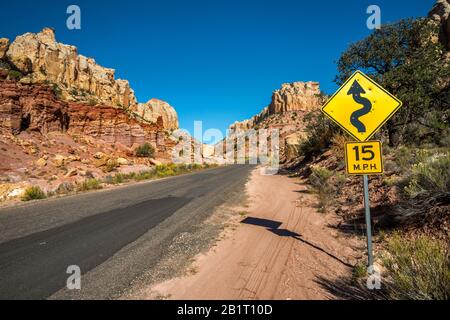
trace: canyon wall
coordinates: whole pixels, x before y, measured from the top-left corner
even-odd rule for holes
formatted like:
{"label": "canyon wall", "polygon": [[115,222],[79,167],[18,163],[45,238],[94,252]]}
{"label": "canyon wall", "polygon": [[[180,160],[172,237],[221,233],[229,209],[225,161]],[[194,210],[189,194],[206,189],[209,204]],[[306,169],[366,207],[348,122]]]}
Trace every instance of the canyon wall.
{"label": "canyon wall", "polygon": [[[48,27],[38,33],[27,33],[17,37],[11,44],[7,38],[0,38],[0,77],[17,80],[23,84],[50,84],[58,93],[58,98],[66,102],[83,103],[98,107],[105,106],[139,112],[141,116],[135,117],[149,123],[162,122],[162,130],[173,130],[178,128],[178,116],[174,109],[168,104],[155,98],[144,104],[138,104],[134,92],[127,80],[115,79],[115,70],[103,67],[96,63],[94,59],[78,54],[77,48],[73,46],[59,43],[56,40],[54,31]],[[144,116],[142,116],[142,110],[146,110]]]}

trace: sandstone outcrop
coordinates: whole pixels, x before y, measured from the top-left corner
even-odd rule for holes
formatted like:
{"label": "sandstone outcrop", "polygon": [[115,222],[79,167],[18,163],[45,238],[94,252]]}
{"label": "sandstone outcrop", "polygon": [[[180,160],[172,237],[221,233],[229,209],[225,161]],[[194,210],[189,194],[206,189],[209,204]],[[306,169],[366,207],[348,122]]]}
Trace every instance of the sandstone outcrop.
{"label": "sandstone outcrop", "polygon": [[434,21],[435,21],[441,25],[440,38],[441,42],[450,50],[450,0],[438,0],[430,12],[429,17]]}
{"label": "sandstone outcrop", "polygon": [[52,89],[47,86],[34,86],[24,85],[14,82],[0,81],[0,131],[4,131],[17,134],[25,130],[39,131],[44,134],[54,131],[64,131],[68,129],[68,122],[67,103],[61,101],[56,98]]}
{"label": "sandstone outcrop", "polygon": [[320,87],[318,82],[295,82],[290,84],[283,84],[281,88],[273,93],[271,104],[269,106],[269,114],[281,113],[291,111],[311,111],[317,108],[320,104]]}
{"label": "sandstone outcrop", "polygon": [[73,136],[91,136],[112,143],[120,143],[128,147],[146,142],[152,142],[158,150],[164,150],[166,146],[166,140],[162,123],[143,123],[129,116],[125,110],[106,106],[93,107],[86,104],[62,101],[57,98],[52,88],[46,85],[26,85],[11,81],[0,81],[0,132],[18,134],[23,131],[29,130],[47,134],[51,132],[65,132]]}
{"label": "sandstone outcrop", "polygon": [[270,105],[263,109],[261,113],[248,120],[236,122],[229,127],[229,131],[246,130],[253,129],[270,116],[279,115],[290,112],[306,113],[318,109],[324,102],[321,94],[319,82],[295,82],[288,84],[283,84],[279,90],[274,91]]}
{"label": "sandstone outcrop", "polygon": [[179,125],[178,120],[178,116],[174,108],[164,101],[157,99],[150,99],[147,103],[143,104],[137,104],[135,107],[131,108],[136,114],[144,120],[151,123],[162,123],[163,127],[168,130],[174,130],[178,129]]}
{"label": "sandstone outcrop", "polygon": [[9,47],[9,39],[4,38],[0,38],[0,59],[4,59],[4,58]]}
{"label": "sandstone outcrop", "polygon": [[[147,124],[152,123],[161,126],[161,130],[173,130],[178,128],[178,116],[174,108],[164,101],[153,99],[144,104],[138,103],[134,93],[127,80],[115,79],[115,70],[98,65],[95,60],[79,54],[76,47],[56,42],[54,30],[46,28],[37,34],[29,33],[19,36],[11,43],[5,38],[0,39],[0,59],[11,65],[22,73],[21,83],[28,84],[51,84],[58,92],[58,96],[65,102],[87,104],[93,107],[100,105],[130,111],[129,115],[137,120],[141,120]],[[133,115],[134,111],[138,116]]]}
{"label": "sandstone outcrop", "polygon": [[133,91],[126,80],[115,80],[115,71],[109,68],[105,68],[97,64],[94,59],[79,55],[76,47],[56,42],[54,31],[48,27],[36,34],[29,33],[19,36],[10,44],[6,53],[7,59],[33,83],[49,82],[57,84],[61,88],[63,97],[69,100],[76,100],[97,98],[99,102],[112,106],[122,106],[126,108],[136,105],[136,99]]}

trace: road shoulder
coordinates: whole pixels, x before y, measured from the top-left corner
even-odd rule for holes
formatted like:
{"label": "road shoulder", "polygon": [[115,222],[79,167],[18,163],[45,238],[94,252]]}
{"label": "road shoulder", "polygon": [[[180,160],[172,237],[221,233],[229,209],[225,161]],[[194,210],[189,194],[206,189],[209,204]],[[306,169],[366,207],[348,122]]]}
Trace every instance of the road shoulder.
{"label": "road shoulder", "polygon": [[287,176],[264,176],[259,174],[259,170],[254,170],[246,187],[248,198],[248,207],[233,208],[235,213],[228,219],[227,227],[211,249],[195,257],[182,276],[150,286],[143,287],[129,295],[121,298],[130,299],[302,299],[331,299],[336,298],[321,284],[325,280],[332,281],[353,272],[351,267],[362,253],[363,242],[355,238],[345,236],[332,227],[338,223],[338,217],[331,213],[323,215],[316,210],[316,201],[314,196],[306,192],[307,188],[299,178],[291,178]]}

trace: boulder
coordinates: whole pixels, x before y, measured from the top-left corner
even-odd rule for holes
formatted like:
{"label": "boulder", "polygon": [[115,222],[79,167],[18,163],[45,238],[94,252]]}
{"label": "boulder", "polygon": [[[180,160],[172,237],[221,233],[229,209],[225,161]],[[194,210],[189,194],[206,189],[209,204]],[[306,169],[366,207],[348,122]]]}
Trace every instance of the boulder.
{"label": "boulder", "polygon": [[0,38],[0,59],[4,59],[5,56],[10,44],[9,39],[5,38]]}
{"label": "boulder", "polygon": [[65,176],[65,177],[69,177],[76,176],[78,174],[78,170],[74,168],[73,168],[69,170]]}
{"label": "boulder", "polygon": [[54,156],[53,163],[56,167],[61,167],[68,163],[68,158],[62,155],[58,154]]}
{"label": "boulder", "polygon": [[94,154],[94,158],[97,159],[101,159],[107,157],[106,154],[105,154],[102,152],[98,152]]}
{"label": "boulder", "polygon": [[127,159],[120,157],[116,159],[117,163],[121,166],[125,166],[129,164],[129,161]]}
{"label": "boulder", "polygon": [[162,162],[152,158],[151,158],[148,160],[151,165],[157,166],[162,165]]}
{"label": "boulder", "polygon": [[36,165],[40,167],[43,167],[47,165],[47,161],[43,158],[41,158],[36,161]]}

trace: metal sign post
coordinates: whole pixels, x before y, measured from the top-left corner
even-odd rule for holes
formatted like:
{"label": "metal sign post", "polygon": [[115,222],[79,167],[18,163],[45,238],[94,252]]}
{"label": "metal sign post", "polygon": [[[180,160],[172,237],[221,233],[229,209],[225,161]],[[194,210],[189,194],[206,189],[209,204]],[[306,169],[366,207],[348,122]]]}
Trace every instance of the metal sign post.
{"label": "metal sign post", "polygon": [[372,240],[372,234],[371,217],[370,208],[369,187],[369,182],[368,175],[364,175],[363,177],[364,183],[364,196],[365,216],[367,232],[367,239],[368,261],[368,267],[369,269],[374,266],[373,265],[373,261]]}
{"label": "metal sign post", "polygon": [[363,175],[364,185],[364,195],[365,217],[367,229],[368,271],[373,270],[372,232],[370,206],[368,174],[383,174],[383,167],[381,145],[381,141],[367,141],[402,107],[402,102],[395,97],[361,71],[356,71],[339,89],[327,102],[322,108],[323,113],[332,120],[357,141],[346,144],[345,148],[346,166],[346,170],[349,175]]}

